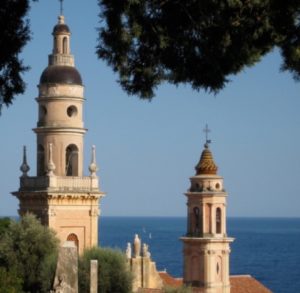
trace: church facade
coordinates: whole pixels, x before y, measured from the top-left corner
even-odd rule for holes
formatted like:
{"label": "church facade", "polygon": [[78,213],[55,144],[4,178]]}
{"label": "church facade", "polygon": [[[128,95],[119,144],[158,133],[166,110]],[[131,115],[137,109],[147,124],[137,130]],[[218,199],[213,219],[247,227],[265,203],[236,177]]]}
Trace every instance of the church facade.
{"label": "church facade", "polygon": [[21,216],[29,212],[34,214],[46,225],[55,230],[60,241],[74,241],[80,253],[86,248],[98,245],[98,218],[100,210],[100,201],[104,194],[99,187],[99,180],[96,174],[97,169],[95,147],[92,147],[91,162],[89,168],[90,176],[83,176],[83,163],[84,135],[87,130],[84,128],[83,117],[84,89],[81,77],[74,63],[74,57],[71,53],[70,46],[70,28],[65,24],[64,16],[60,15],[53,31],[53,51],[49,56],[48,65],[42,73],[38,87],[38,96],[36,100],[38,104],[38,118],[37,127],[33,130],[36,134],[36,149],[37,173],[35,177],[28,176],[29,167],[27,163],[25,146],[24,148],[23,161],[21,168],[20,187],[18,191],[13,193],[19,200],[19,212]]}

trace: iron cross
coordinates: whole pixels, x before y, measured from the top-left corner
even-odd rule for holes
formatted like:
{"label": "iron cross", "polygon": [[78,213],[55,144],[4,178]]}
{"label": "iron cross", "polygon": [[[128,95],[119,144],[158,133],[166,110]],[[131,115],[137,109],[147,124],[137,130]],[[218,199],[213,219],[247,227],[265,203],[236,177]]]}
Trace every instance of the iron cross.
{"label": "iron cross", "polygon": [[63,15],[63,0],[59,0],[60,2],[60,15]]}
{"label": "iron cross", "polygon": [[208,139],[208,133],[212,131],[208,128],[208,124],[207,123],[203,131],[205,132],[206,142],[207,144],[211,143],[211,140]]}

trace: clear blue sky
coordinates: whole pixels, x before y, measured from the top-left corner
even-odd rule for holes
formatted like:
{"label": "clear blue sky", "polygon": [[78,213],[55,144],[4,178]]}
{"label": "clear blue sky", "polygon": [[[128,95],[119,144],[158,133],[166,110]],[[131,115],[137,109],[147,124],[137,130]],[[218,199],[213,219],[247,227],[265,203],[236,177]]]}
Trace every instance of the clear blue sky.
{"label": "clear blue sky", "polygon": [[[85,138],[85,165],[86,175],[90,157],[91,144],[96,144],[101,188],[108,194],[102,201],[102,215],[151,216],[186,216],[185,193],[189,185],[189,177],[194,175],[194,169],[203,148],[204,138],[203,128],[207,122],[212,131],[210,137],[213,141],[211,148],[228,193],[228,216],[300,216],[300,95],[300,83],[295,83],[289,73],[280,73],[280,57],[278,52],[271,53],[255,66],[232,78],[232,82],[217,96],[201,92],[195,92],[188,86],[177,87],[166,85],[160,86],[153,101],[149,103],[126,95],[116,82],[117,78],[106,64],[98,60],[95,54],[99,9],[96,1],[66,1],[64,14],[72,32],[71,49],[85,85],[85,125],[89,130]],[[18,97],[12,106],[4,110],[0,119],[2,138],[0,158],[0,215],[17,215],[18,201],[9,193],[18,189],[23,144],[27,145],[30,175],[35,176],[36,153],[35,136],[31,129],[37,125],[37,86],[41,73],[47,65],[47,56],[52,50],[52,28],[56,24],[59,11],[58,0],[34,2],[29,16],[33,33],[31,42],[27,45],[22,55],[24,62],[32,68],[24,77],[27,83],[26,93]]]}

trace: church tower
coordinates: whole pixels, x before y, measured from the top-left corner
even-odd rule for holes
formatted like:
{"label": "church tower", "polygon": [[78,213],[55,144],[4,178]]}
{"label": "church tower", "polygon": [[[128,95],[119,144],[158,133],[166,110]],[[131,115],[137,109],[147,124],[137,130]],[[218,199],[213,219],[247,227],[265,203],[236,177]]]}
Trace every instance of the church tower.
{"label": "church tower", "polygon": [[227,196],[223,184],[223,178],[217,175],[217,167],[213,159],[209,146],[210,141],[206,139],[206,142],[199,162],[196,166],[196,175],[190,178],[191,185],[189,190],[185,194],[187,198],[187,232],[185,236],[181,238],[183,242],[184,273],[183,280],[185,284],[202,288],[203,292],[208,293],[230,293],[229,268],[229,259],[230,249],[229,245],[233,240],[233,238],[228,238],[226,231],[226,200]]}
{"label": "church tower", "polygon": [[59,238],[62,242],[67,240],[74,241],[80,252],[89,247],[97,245],[98,241],[98,220],[100,199],[105,194],[99,190],[98,178],[96,174],[97,168],[95,154],[95,147],[92,148],[92,160],[89,168],[90,176],[83,176],[83,154],[85,127],[84,129],[83,116],[84,88],[81,77],[74,64],[74,58],[70,50],[70,28],[65,24],[64,16],[60,15],[58,21],[53,30],[53,51],[49,56],[48,65],[41,75],[38,87],[39,93],[36,99],[38,106],[38,118],[37,127],[33,130],[36,134],[37,149],[37,173],[35,177],[28,177],[29,168],[26,158],[26,150],[24,146],[23,163],[20,170],[24,173],[20,178],[20,186],[19,191],[13,193],[20,201],[19,213],[21,216],[28,212],[35,214],[43,223],[56,231]]}

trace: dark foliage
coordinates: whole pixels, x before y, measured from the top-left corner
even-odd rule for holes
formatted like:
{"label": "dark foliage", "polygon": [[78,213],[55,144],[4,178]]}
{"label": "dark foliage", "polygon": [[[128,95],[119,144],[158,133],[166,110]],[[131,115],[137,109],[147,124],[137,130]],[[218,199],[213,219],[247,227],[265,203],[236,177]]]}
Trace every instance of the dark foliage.
{"label": "dark foliage", "polygon": [[7,106],[12,103],[12,101],[16,95],[24,93],[25,88],[25,84],[22,78],[22,74],[28,69],[23,63],[19,56],[23,48],[30,38],[29,22],[26,18],[29,8],[29,0],[2,0],[0,7],[0,25],[1,29],[0,40],[0,46],[1,50],[0,59],[0,111],[3,104]]}
{"label": "dark foliage", "polygon": [[143,98],[149,99],[153,97],[155,88],[161,83],[165,81],[175,84],[188,83],[196,90],[204,89],[215,93],[222,89],[229,80],[228,77],[238,73],[246,67],[254,65],[263,56],[275,47],[279,47],[282,53],[283,61],[282,69],[291,71],[298,80],[300,76],[300,0],[189,0],[185,1],[177,0],[98,0],[101,11],[100,17],[99,42],[97,49],[98,56],[107,62],[119,76],[119,81],[124,90],[129,94],[136,94]]}

